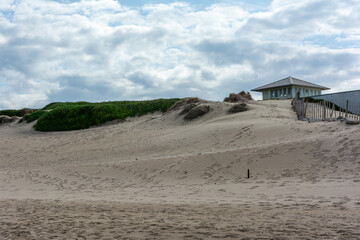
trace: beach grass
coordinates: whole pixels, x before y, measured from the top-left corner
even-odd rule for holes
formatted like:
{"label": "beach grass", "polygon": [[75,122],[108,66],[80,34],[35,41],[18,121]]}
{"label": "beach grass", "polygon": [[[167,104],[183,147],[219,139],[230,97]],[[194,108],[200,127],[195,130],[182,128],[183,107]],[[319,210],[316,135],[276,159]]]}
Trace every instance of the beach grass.
{"label": "beach grass", "polygon": [[26,120],[29,122],[36,120],[38,120],[34,126],[37,131],[64,131],[84,129],[88,128],[92,126],[100,125],[108,121],[120,119],[124,120],[128,117],[140,116],[158,111],[165,112],[175,103],[180,99],[172,98],[174,99],[159,99],[144,101],[120,101],[95,103],[83,102],[58,102],[50,103],[42,109],[26,116]]}

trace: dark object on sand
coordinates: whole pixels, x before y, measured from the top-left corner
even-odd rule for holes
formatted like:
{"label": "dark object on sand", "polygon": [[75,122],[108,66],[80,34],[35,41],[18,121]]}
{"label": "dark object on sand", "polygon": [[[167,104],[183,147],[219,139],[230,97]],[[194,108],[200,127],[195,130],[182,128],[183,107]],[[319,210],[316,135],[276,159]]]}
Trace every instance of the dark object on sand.
{"label": "dark object on sand", "polygon": [[168,111],[177,110],[181,109],[182,108],[188,104],[198,103],[198,104],[206,102],[206,101],[196,97],[191,97],[193,98],[185,98],[179,101],[178,101],[172,106],[168,109]]}
{"label": "dark object on sand", "polygon": [[21,119],[21,117],[17,117],[17,116],[10,117],[5,115],[1,115],[0,118],[0,124],[4,124],[9,123],[16,122]]}
{"label": "dark object on sand", "polygon": [[249,110],[247,109],[247,105],[248,104],[242,103],[234,105],[229,109],[229,113],[234,113],[243,112]]}
{"label": "dark object on sand", "polygon": [[191,109],[195,108],[198,104],[194,103],[189,103],[191,104],[187,104],[184,108],[179,114],[180,115],[182,115],[188,113]]}
{"label": "dark object on sand", "polygon": [[346,119],[346,124],[352,125],[356,125],[359,124],[359,121],[354,119]]}
{"label": "dark object on sand", "polygon": [[192,120],[205,114],[209,112],[210,110],[210,106],[204,105],[200,105],[190,110],[184,117],[185,120]]}
{"label": "dark object on sand", "polygon": [[233,103],[240,102],[247,102],[249,100],[254,100],[249,92],[241,91],[241,92],[237,94],[233,93],[230,93],[229,96],[224,99],[224,102],[229,102]]}

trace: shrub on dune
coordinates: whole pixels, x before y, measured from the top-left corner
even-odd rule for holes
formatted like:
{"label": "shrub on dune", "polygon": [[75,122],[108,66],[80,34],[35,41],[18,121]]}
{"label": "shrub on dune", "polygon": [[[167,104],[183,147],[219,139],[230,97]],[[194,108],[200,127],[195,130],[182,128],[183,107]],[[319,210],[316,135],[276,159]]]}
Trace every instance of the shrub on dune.
{"label": "shrub on dune", "polygon": [[66,103],[52,103],[43,108],[43,113],[39,116],[38,121],[34,126],[36,130],[43,131],[62,131],[83,129],[102,124],[108,121],[119,119],[125,120],[128,117],[140,116],[158,111],[165,112],[175,103],[180,99],[155,99],[157,100],[141,101],[125,101],[113,102],[91,103],[86,102]]}

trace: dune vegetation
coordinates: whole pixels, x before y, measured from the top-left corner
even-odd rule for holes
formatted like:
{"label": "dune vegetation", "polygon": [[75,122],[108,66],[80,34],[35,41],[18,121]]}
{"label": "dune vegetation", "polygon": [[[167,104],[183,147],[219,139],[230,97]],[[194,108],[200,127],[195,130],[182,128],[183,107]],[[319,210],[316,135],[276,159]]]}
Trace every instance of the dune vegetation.
{"label": "dune vegetation", "polygon": [[20,117],[22,116],[22,110],[16,110],[11,109],[7,110],[0,110],[0,115],[5,115],[11,117],[17,116]]}
{"label": "dune vegetation", "polygon": [[30,122],[38,120],[34,127],[37,131],[63,131],[83,129],[102,124],[108,121],[120,119],[124,120],[128,117],[140,116],[158,111],[164,112],[168,110],[173,104],[180,99],[160,99],[145,101],[120,101],[95,103],[83,102],[67,102],[63,103],[59,102],[50,103],[42,109],[36,112],[34,112],[26,116],[26,120]]}

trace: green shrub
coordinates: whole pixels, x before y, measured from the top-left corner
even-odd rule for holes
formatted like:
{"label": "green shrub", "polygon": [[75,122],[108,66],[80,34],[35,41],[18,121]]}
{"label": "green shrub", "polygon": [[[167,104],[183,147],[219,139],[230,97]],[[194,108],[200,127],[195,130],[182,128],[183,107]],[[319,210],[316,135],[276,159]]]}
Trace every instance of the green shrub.
{"label": "green shrub", "polygon": [[45,106],[42,110],[50,110],[54,109],[58,107],[71,106],[81,106],[95,104],[102,104],[100,103],[91,103],[83,101],[79,101],[81,102],[54,102],[49,104]]}
{"label": "green shrub", "polygon": [[22,110],[1,110],[0,113],[0,115],[6,115],[11,117],[15,116],[22,117]]}
{"label": "green shrub", "polygon": [[[44,107],[41,114],[39,114],[38,121],[34,127],[36,130],[43,131],[62,131],[82,129],[88,128],[92,126],[99,125],[111,120],[120,119],[124,120],[129,117],[139,116],[157,111],[166,112],[178,99],[155,99],[157,100],[143,101],[125,101],[111,102],[91,103],[85,102],[63,103],[52,103]],[[44,110],[51,110],[52,111],[46,111]]]}
{"label": "green shrub", "polygon": [[43,110],[40,110],[33,112],[25,116],[25,120],[28,122],[31,122],[36,120],[41,117],[41,116],[47,112],[48,111]]}

